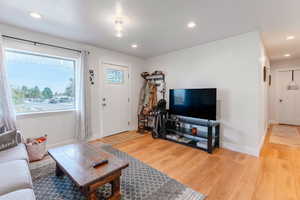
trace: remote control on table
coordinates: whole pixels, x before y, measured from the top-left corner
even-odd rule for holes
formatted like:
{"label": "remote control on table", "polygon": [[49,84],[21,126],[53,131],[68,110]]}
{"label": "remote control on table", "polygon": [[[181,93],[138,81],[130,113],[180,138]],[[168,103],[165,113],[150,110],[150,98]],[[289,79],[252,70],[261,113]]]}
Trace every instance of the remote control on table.
{"label": "remote control on table", "polygon": [[101,161],[93,163],[93,168],[96,168],[104,164],[108,163],[108,160],[101,160]]}

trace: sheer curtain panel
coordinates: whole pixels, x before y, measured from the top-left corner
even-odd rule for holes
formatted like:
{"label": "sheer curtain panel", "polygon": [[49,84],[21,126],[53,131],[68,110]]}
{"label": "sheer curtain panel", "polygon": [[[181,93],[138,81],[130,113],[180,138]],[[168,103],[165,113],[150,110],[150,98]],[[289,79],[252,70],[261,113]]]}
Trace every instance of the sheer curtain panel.
{"label": "sheer curtain panel", "polygon": [[6,130],[11,130],[16,129],[16,118],[14,109],[11,96],[11,91],[8,83],[5,65],[5,55],[2,37],[0,33],[0,126],[4,126]]}
{"label": "sheer curtain panel", "polygon": [[91,118],[90,97],[90,92],[88,76],[89,76],[88,59],[88,52],[86,51],[82,51],[79,64],[77,67],[76,74],[76,138],[80,140],[86,140],[90,138],[91,138],[92,134],[91,127]]}

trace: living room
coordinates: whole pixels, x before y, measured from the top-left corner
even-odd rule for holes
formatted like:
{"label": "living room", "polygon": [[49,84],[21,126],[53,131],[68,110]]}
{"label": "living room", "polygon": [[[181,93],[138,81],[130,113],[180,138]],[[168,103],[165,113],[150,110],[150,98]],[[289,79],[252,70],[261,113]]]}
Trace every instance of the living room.
{"label": "living room", "polygon": [[[274,2],[270,0],[242,2],[236,1],[219,2],[145,1],[81,1],[71,2],[47,1],[42,4],[33,0],[26,2],[16,1],[0,2],[0,45],[2,53],[0,57],[0,129],[0,170],[0,199],[210,199],[300,199],[298,192],[298,136],[300,118],[297,106],[299,73],[299,44],[297,13],[298,1]],[[198,97],[197,102],[189,111],[176,110],[176,93],[186,100]],[[199,148],[198,142],[189,142],[206,128],[205,148]],[[213,104],[208,110],[206,97],[210,94]],[[177,137],[186,134],[190,137]],[[155,96],[150,90],[154,88]]]}

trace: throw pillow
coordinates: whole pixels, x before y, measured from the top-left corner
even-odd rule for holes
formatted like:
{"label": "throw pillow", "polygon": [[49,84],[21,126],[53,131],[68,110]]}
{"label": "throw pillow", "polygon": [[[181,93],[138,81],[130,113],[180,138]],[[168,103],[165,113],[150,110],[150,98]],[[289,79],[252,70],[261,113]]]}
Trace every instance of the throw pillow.
{"label": "throw pillow", "polygon": [[0,134],[4,133],[5,131],[5,126],[0,124]]}
{"label": "throw pillow", "polygon": [[0,151],[8,149],[14,147],[18,145],[18,140],[17,135],[18,135],[16,130],[11,130],[13,131],[8,131],[4,133],[0,134]]}

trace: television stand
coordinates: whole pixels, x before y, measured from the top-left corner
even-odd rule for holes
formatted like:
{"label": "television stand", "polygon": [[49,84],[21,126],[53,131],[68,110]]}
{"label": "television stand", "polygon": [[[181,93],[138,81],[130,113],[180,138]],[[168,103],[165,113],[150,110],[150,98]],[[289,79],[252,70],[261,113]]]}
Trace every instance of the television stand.
{"label": "television stand", "polygon": [[220,123],[215,121],[204,120],[193,118],[184,117],[178,116],[170,116],[165,119],[165,126],[163,132],[158,136],[163,139],[164,139],[189,146],[199,149],[203,150],[209,153],[212,153],[214,149],[219,147],[220,143]]}

